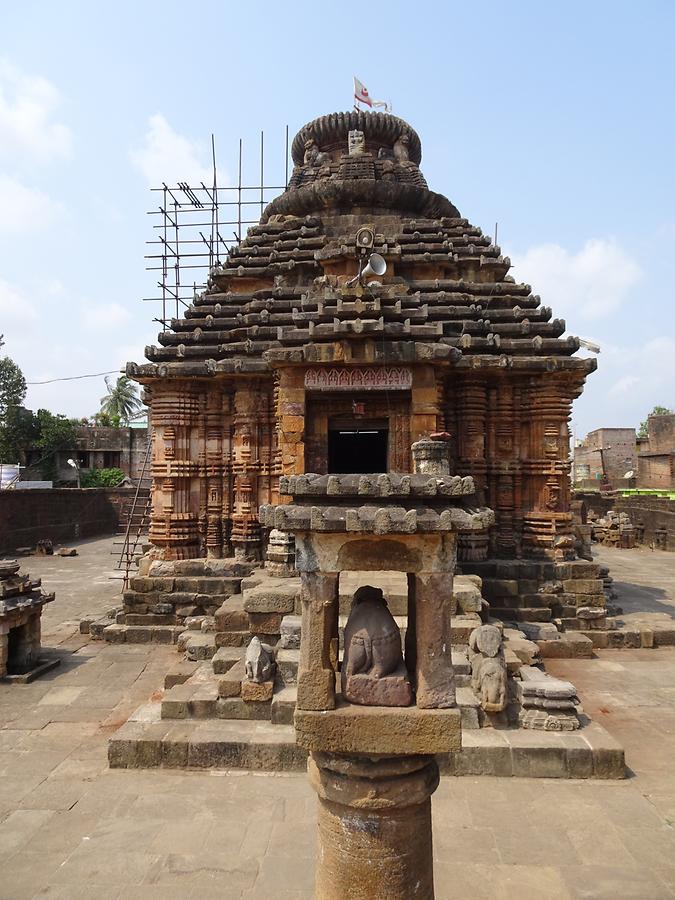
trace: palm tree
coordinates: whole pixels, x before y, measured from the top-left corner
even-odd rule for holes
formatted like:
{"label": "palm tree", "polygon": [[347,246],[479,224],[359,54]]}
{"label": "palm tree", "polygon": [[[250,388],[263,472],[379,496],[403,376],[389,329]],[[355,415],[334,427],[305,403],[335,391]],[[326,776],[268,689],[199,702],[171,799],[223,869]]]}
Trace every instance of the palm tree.
{"label": "palm tree", "polygon": [[121,375],[113,384],[107,376],[105,380],[108,392],[101,400],[101,411],[111,417],[116,417],[128,424],[131,417],[140,410],[142,404],[136,393],[136,386],[127,376]]}

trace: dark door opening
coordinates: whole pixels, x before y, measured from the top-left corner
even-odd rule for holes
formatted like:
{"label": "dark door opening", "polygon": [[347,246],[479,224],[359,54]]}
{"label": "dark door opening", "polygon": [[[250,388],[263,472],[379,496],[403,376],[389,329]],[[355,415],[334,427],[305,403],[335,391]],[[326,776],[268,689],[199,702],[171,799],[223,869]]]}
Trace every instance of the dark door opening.
{"label": "dark door opening", "polygon": [[357,473],[364,474],[388,472],[388,428],[368,428],[362,429],[328,429],[328,473]]}

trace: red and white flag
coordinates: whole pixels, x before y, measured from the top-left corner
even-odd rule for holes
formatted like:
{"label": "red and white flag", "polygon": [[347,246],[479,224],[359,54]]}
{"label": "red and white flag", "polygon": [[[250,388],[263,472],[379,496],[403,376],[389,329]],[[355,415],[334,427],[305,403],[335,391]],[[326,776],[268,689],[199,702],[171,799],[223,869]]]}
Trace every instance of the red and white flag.
{"label": "red and white flag", "polygon": [[357,103],[362,103],[371,108],[382,108],[386,111],[390,111],[390,106],[386,101],[378,100],[372,100],[366,87],[354,76],[354,98]]}

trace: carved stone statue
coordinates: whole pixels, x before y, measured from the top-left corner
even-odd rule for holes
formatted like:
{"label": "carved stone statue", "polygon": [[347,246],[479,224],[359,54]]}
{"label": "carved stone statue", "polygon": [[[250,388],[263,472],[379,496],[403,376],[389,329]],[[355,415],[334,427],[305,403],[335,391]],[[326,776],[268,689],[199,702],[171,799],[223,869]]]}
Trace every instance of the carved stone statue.
{"label": "carved stone statue", "polygon": [[409,143],[410,139],[408,133],[402,133],[394,144],[393,148],[394,158],[399,162],[409,162]]}
{"label": "carved stone statue", "polygon": [[365,135],[363,131],[356,130],[348,131],[348,156],[358,156],[366,153],[366,148]]}
{"label": "carved stone statue", "polygon": [[246,651],[245,658],[245,670],[247,679],[259,684],[269,681],[274,677],[276,666],[273,648],[268,644],[261,642],[260,637],[254,636],[251,641]]}
{"label": "carved stone statue", "polygon": [[330,164],[331,160],[330,155],[320,151],[316,142],[313,138],[309,138],[304,144],[304,149],[303,166],[321,166],[326,164]]}
{"label": "carved stone statue", "polygon": [[406,706],[412,702],[412,690],[403,661],[400,631],[388,608],[381,589],[366,585],[359,588],[355,594],[351,612],[345,628],[344,639],[344,657],[342,667],[342,692],[344,697],[352,702],[367,705]]}
{"label": "carved stone statue", "polygon": [[482,708],[487,712],[500,712],[506,705],[507,668],[504,654],[501,629],[495,625],[486,624],[473,630],[469,639],[469,659],[472,671],[471,682],[472,689],[480,700]]}

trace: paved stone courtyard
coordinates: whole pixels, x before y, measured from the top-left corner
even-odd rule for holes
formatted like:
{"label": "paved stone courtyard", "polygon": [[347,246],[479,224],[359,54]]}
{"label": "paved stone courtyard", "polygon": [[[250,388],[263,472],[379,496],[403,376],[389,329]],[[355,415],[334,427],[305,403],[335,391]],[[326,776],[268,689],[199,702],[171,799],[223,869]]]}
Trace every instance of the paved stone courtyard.
{"label": "paved stone courtyard", "polygon": [[[120,584],[109,580],[111,538],[78,543],[79,557],[26,557],[23,567],[58,595],[43,617],[43,646],[57,650],[62,666],[30,685],[0,685],[0,851],[3,860],[0,898],[19,900],[26,898],[163,898],[273,898],[298,900],[312,897],[316,797],[303,774],[108,770],[106,754],[108,737],[139,704],[156,695],[176,652],[171,646],[93,644],[76,629],[81,614],[103,612],[116,603]],[[675,647],[655,650],[598,651],[594,660],[548,661],[547,671],[574,679],[587,711],[624,745],[631,773],[627,781],[607,782],[444,777],[433,799],[437,898],[675,898]],[[597,557],[612,568],[626,619],[651,614],[675,619],[675,553],[602,549]]]}

